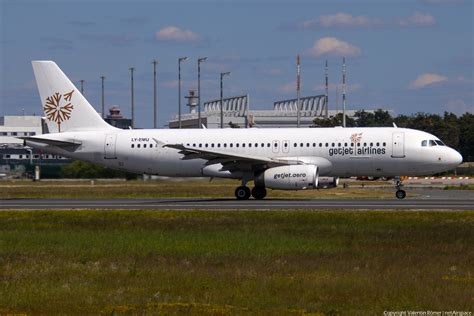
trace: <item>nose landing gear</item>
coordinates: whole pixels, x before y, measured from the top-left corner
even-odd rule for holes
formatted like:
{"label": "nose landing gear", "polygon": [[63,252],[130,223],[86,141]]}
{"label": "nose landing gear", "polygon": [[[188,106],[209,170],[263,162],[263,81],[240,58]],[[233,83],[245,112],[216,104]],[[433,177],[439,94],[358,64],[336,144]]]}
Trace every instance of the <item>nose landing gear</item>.
{"label": "nose landing gear", "polygon": [[395,177],[396,184],[395,185],[395,186],[397,190],[395,194],[395,196],[399,199],[404,199],[406,196],[406,192],[402,189],[403,185],[402,181],[400,177]]}

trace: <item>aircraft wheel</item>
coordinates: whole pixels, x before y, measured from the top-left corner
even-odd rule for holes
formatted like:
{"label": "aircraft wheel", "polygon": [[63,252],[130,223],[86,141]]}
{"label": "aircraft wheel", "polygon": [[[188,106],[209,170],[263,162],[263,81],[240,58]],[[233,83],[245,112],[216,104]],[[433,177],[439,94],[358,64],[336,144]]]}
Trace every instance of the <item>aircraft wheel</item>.
{"label": "aircraft wheel", "polygon": [[265,198],[267,193],[267,190],[262,186],[255,186],[252,190],[252,196],[256,199],[260,200]]}
{"label": "aircraft wheel", "polygon": [[403,190],[397,190],[395,195],[397,195],[395,196],[399,199],[404,199],[406,196],[406,192]]}
{"label": "aircraft wheel", "polygon": [[235,197],[239,200],[248,200],[251,194],[250,190],[248,187],[244,186],[240,186],[236,188],[235,193]]}

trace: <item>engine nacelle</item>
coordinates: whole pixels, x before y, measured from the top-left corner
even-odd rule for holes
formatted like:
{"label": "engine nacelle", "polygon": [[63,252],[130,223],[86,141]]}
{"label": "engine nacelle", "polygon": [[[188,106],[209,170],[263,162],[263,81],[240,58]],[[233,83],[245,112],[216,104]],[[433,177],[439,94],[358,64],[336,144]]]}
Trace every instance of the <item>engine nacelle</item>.
{"label": "engine nacelle", "polygon": [[339,177],[319,177],[318,182],[318,189],[325,189],[334,188],[338,186],[339,182]]}
{"label": "engine nacelle", "polygon": [[271,189],[294,190],[316,189],[318,185],[318,167],[314,165],[289,165],[285,166],[282,166],[270,168],[266,170],[255,178],[255,186],[264,186]]}

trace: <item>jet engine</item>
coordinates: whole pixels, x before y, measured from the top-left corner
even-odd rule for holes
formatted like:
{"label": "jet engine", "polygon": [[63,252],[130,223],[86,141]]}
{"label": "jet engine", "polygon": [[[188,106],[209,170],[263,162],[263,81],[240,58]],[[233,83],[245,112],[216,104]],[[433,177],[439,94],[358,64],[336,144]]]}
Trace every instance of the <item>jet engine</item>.
{"label": "jet engine", "polygon": [[261,173],[255,179],[255,186],[262,186],[273,189],[290,190],[297,190],[314,189],[318,187],[318,167],[315,165],[289,165],[285,166],[282,166],[270,168]]}

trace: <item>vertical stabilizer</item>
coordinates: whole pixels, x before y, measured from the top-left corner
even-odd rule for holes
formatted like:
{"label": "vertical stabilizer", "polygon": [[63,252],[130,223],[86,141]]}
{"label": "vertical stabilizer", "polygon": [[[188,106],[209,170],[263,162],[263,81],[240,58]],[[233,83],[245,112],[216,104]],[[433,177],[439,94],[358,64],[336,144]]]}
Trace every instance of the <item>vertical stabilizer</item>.
{"label": "vertical stabilizer", "polygon": [[32,61],[33,68],[41,100],[41,103],[48,126],[50,132],[81,131],[107,129],[113,129],[113,127],[107,124],[56,64],[52,61]]}

